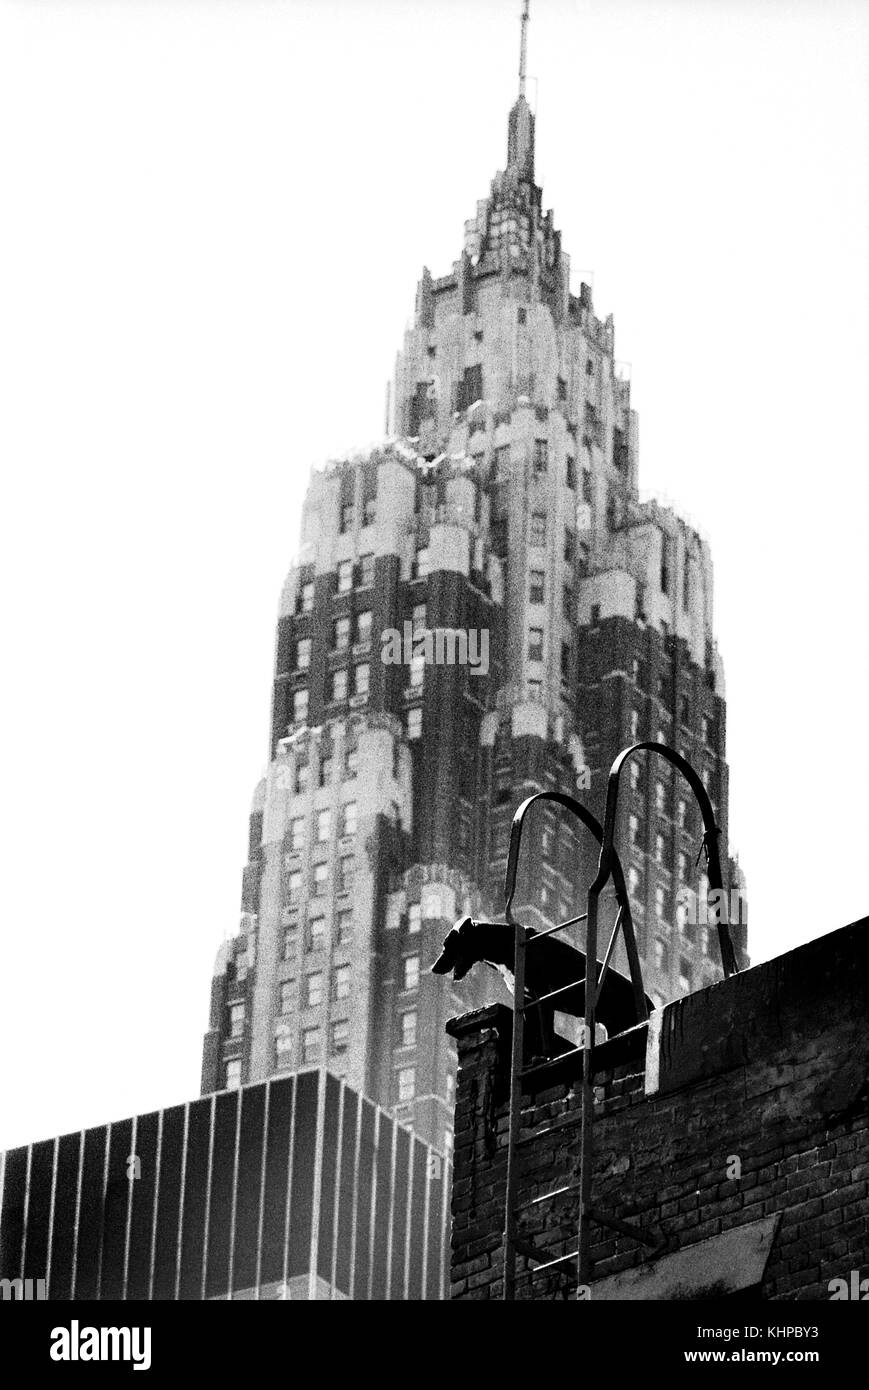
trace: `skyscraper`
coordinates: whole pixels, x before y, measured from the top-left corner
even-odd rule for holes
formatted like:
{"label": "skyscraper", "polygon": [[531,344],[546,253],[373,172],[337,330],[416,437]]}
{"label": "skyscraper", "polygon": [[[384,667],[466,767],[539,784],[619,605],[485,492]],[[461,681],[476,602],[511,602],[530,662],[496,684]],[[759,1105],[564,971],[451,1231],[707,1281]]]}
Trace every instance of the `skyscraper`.
{"label": "skyscraper", "polygon": [[[607,771],[618,749],[638,738],[661,739],[679,748],[702,774],[718,814],[726,860],[728,798],[723,673],[712,630],[712,569],[706,542],[668,508],[638,500],[638,433],[627,374],[617,364],[613,318],[598,318],[586,283],[572,289],[568,258],[535,176],[535,120],[525,95],[526,5],[518,96],[509,115],[506,165],[465,227],[464,248],[448,275],[422,273],[413,322],[396,362],[387,442],[367,456],[336,461],[312,476],[304,507],[301,548],[282,593],[277,635],[269,767],[253,801],[240,933],[220,950],[201,1081],[205,1092],[324,1062],[439,1148],[450,1142],[455,1063],[445,1019],[501,990],[494,972],[477,971],[461,984],[428,973],[446,931],[462,912],[500,916],[510,818],[526,794],[552,788],[575,792],[600,816]],[[621,801],[618,839],[629,880],[647,989],[658,1000],[672,998],[720,974],[717,946],[680,891],[692,883],[700,826],[688,791],[663,762],[636,765]],[[596,849],[546,809],[530,824],[520,895],[525,921],[545,928],[582,910]],[[746,961],[743,917],[733,927],[737,958]]]}

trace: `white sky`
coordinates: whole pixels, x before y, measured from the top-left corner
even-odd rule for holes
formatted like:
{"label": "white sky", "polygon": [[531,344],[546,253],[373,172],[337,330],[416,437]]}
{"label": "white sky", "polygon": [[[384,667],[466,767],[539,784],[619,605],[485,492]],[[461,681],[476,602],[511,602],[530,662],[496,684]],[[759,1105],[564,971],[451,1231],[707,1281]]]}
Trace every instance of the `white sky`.
{"label": "white sky", "polygon": [[[380,436],[385,388],[423,263],[442,275],[461,250],[463,225],[504,160],[507,112],[514,95],[520,0],[407,1],[125,0],[123,4],[0,0],[0,445],[3,468],[2,905],[0,1148],[195,1096],[215,949],[237,920],[249,800],[266,755],[274,621],[279,589],[297,540],[299,505],[310,463]],[[528,69],[538,80],[538,170],[576,273],[593,274],[596,311],[615,314],[618,357],[631,362],[641,433],[641,486],[668,497],[710,537],[715,562],[717,629],[728,675],[732,839],[748,876],[753,957],[760,960],[865,914],[867,573],[865,528],[869,495],[869,5],[842,0],[533,0]]]}

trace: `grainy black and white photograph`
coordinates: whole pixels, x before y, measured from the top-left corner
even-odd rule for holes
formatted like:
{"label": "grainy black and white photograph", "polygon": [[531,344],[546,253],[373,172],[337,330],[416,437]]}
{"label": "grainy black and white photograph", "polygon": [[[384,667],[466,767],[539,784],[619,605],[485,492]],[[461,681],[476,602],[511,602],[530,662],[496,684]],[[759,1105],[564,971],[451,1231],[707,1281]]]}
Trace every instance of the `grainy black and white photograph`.
{"label": "grainy black and white photograph", "polygon": [[[869,3],[845,0],[0,0],[0,428],[4,489],[3,870],[0,1147],[0,1317],[25,1365],[109,1362],[162,1375],[209,1364],[183,1349],[179,1302],[579,1302],[569,1344],[618,1338],[629,1370],[654,1331],[659,1365],[808,1362],[830,1376],[860,1317],[827,1306],[869,1300],[869,931],[866,692],[869,687]],[[250,1373],[251,1338],[270,1356],[297,1315],[201,1313],[202,1356]]]}

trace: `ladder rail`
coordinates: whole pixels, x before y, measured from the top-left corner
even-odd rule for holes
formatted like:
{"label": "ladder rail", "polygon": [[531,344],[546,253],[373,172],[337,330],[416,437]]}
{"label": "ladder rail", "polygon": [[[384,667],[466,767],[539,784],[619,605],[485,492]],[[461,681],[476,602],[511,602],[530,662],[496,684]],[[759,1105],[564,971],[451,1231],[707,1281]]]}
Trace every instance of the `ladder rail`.
{"label": "ladder rail", "polygon": [[[518,807],[513,819],[505,879],[506,923],[514,929],[514,986],[505,1205],[503,1299],[508,1302],[515,1298],[516,1254],[528,1251],[528,1244],[517,1236],[518,1147],[521,1124],[522,1077],[583,1051],[583,1075],[591,1070],[588,1020],[584,1020],[583,1046],[534,1068],[523,1068],[526,1008],[541,1006],[542,1000],[525,1001],[526,951],[528,945],[582,920],[586,913],[530,937],[513,911],[523,824],[532,805],[540,801],[552,802],[570,811],[602,844],[603,828],[595,816],[570,795],[557,792],[540,792],[529,797]],[[574,981],[566,990],[585,984],[585,1010],[591,997],[593,1011],[620,929],[624,935],[638,1019],[647,1019],[648,1012],[628,895],[620,860],[613,849],[611,870],[618,906],[616,922],[599,976],[595,933],[593,943],[587,938],[585,981]]]}

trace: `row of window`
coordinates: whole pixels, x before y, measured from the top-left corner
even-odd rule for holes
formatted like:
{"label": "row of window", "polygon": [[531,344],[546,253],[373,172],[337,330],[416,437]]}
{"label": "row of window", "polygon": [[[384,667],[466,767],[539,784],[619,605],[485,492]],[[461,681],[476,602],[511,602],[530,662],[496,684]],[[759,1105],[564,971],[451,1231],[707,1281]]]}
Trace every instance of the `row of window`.
{"label": "row of window", "polygon": [[[356,519],[356,509],[354,503],[345,503],[340,506],[339,517],[339,532],[346,533],[353,529]],[[377,510],[375,497],[370,497],[363,502],[361,520],[362,526],[368,526],[375,523]]]}
{"label": "row of window", "polygon": [[[630,896],[638,903],[642,901],[641,877],[639,869],[632,865],[628,872],[628,884]],[[666,920],[669,916],[667,909],[667,889],[659,883],[655,888],[655,911],[657,919]],[[707,901],[709,888],[709,878],[704,874],[700,876],[698,891],[698,901]],[[676,908],[676,918],[678,925],[682,927],[686,926],[688,909],[686,903],[680,901]],[[680,853],[679,876],[681,881],[686,881],[688,868],[688,856]]]}
{"label": "row of window", "polygon": [[[307,952],[315,952],[325,949],[328,942],[327,921],[325,915],[319,914],[308,918],[305,930],[305,944]],[[346,946],[352,943],[353,936],[353,914],[351,908],[335,912],[335,946]],[[283,955],[285,960],[293,959],[297,950],[299,937],[298,924],[292,924],[285,927]]]}
{"label": "row of window", "polygon": [[[352,890],[355,879],[355,859],[353,855],[340,856],[337,862],[336,889],[337,893],[345,893]],[[292,905],[303,900],[305,887],[304,875],[301,869],[291,869],[286,876],[286,901]],[[313,865],[311,872],[311,880],[312,896],[317,897],[325,894],[328,889],[331,867],[329,862],[324,861]]]}
{"label": "row of window", "polygon": [[[326,979],[326,972],[319,970],[308,973],[304,978],[303,997],[302,1008],[312,1008],[320,1006],[325,1001]],[[331,973],[330,998],[333,1002],[348,998],[351,994],[352,976],[352,967],[348,964],[335,966]],[[278,1013],[283,1016],[289,1016],[293,1011],[296,999],[296,980],[290,979],[281,982],[278,987]]]}
{"label": "row of window", "polygon": [[[337,653],[347,650],[351,647],[351,635],[355,646],[366,646],[370,644],[372,628],[372,610],[368,609],[356,613],[355,620],[349,615],[342,615],[334,620],[332,626],[332,651]],[[312,647],[312,637],[302,636],[296,640],[295,651],[294,668],[299,671],[309,669],[311,661]]]}
{"label": "row of window", "polygon": [[[300,1048],[299,1065],[317,1065],[322,1059],[322,1047],[323,1029],[318,1025],[314,1025],[302,1029],[299,1038]],[[348,1051],[350,1036],[349,1020],[336,1020],[329,1025],[329,1055],[334,1058],[342,1056]],[[292,1066],[293,1038],[292,1030],[278,1026],[275,1036],[275,1062],[278,1067]]]}
{"label": "row of window", "polygon": [[[308,821],[307,816],[298,816],[291,819],[288,834],[288,850],[291,855],[297,855],[304,850],[306,840]],[[328,844],[331,838],[333,813],[331,808],[321,808],[314,813],[314,842],[318,844]],[[340,809],[339,833],[343,837],[355,834],[358,822],[356,801],[347,801]],[[289,866],[285,858],[285,867]]]}
{"label": "row of window", "polygon": [[[373,587],[375,575],[375,557],[373,553],[367,553],[360,556],[358,561],[346,560],[337,563],[335,574],[335,593],[340,594],[348,593],[356,589]],[[296,605],[296,615],[302,615],[313,611],[315,595],[315,580],[307,580],[300,585]]]}

